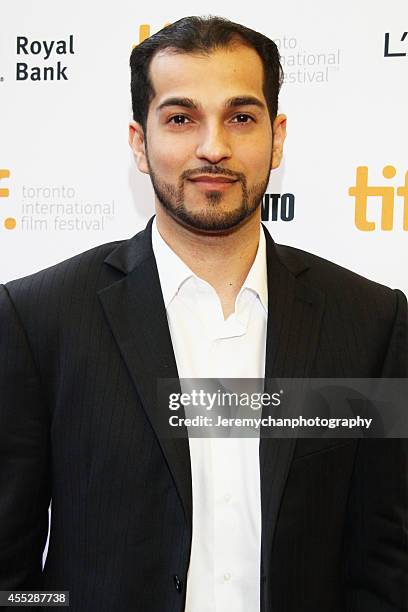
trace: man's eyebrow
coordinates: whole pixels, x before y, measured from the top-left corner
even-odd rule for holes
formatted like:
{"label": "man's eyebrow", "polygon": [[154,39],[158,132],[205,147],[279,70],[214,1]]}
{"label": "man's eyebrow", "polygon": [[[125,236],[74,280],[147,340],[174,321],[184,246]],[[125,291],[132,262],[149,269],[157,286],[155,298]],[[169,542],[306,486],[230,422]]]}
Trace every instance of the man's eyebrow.
{"label": "man's eyebrow", "polygon": [[[157,107],[156,111],[158,112],[166,107],[173,106],[177,106],[187,108],[191,110],[200,110],[202,105],[190,98],[182,97],[172,97],[167,99],[166,99]],[[228,99],[225,103],[224,107],[228,109],[243,106],[247,106],[249,105],[256,106],[262,109],[266,109],[265,105],[261,100],[254,96],[237,96]]]}
{"label": "man's eyebrow", "polygon": [[163,108],[170,106],[179,106],[191,109],[192,110],[199,110],[200,105],[193,100],[189,98],[170,97],[172,98],[165,99],[157,108],[156,111],[159,112]]}
{"label": "man's eyebrow", "polygon": [[234,108],[240,106],[244,106],[251,105],[256,106],[262,109],[266,109],[265,104],[261,100],[254,96],[236,96],[238,97],[233,97],[227,100],[225,104],[226,108]]}

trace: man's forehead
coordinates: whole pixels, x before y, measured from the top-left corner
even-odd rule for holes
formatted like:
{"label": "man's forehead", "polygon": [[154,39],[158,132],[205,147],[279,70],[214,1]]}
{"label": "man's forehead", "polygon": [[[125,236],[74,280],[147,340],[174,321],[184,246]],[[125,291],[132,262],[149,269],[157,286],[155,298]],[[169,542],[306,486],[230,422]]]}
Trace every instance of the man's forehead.
{"label": "man's forehead", "polygon": [[[219,48],[206,54],[179,52],[172,49],[166,49],[158,52],[153,58],[150,65],[150,79],[155,95],[154,101],[158,104],[163,96],[173,95],[189,97],[195,97],[194,92],[198,94],[214,87],[221,94],[225,91],[225,97],[232,95],[262,95],[263,79],[263,67],[261,59],[255,50],[247,46],[234,44],[236,45],[226,48]],[[236,87],[242,91],[233,92]]]}

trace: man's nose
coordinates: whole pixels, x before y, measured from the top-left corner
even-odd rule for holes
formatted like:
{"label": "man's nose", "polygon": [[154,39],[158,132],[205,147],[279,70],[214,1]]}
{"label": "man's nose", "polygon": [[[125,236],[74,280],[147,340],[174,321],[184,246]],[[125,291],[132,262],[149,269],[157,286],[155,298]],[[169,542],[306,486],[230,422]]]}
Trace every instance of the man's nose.
{"label": "man's nose", "polygon": [[231,157],[231,148],[226,131],[222,126],[216,125],[210,125],[203,132],[199,143],[196,150],[196,155],[201,159],[205,159],[211,163],[217,163],[226,158]]}

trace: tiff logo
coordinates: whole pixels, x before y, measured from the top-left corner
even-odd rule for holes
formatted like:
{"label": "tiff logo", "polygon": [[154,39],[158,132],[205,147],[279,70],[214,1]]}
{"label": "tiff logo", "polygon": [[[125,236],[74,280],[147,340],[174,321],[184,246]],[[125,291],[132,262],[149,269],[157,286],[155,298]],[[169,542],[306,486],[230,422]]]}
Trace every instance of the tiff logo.
{"label": "tiff logo", "polygon": [[[133,45],[133,47],[134,47],[141,43],[145,40],[151,36],[151,28],[150,24],[143,24],[139,26],[139,39],[137,44]],[[170,25],[170,22],[166,22],[163,27]]]}
{"label": "tiff logo", "polygon": [[[386,32],[388,33],[385,33],[384,44],[384,57],[403,57],[407,56],[407,52],[400,52],[402,51],[392,52],[390,50],[390,33]],[[400,41],[398,42],[404,42],[408,34],[408,32],[404,31],[400,37]]]}
{"label": "tiff logo", "polygon": [[[395,186],[381,185],[373,186],[368,184],[368,166],[359,166],[356,172],[356,184],[350,187],[348,193],[355,198],[355,224],[358,229],[362,231],[372,231],[376,229],[376,223],[367,219],[367,203],[368,197],[377,197],[381,198],[381,231],[389,231],[393,230],[394,220],[395,191]],[[403,230],[408,232],[408,170],[405,174],[405,183],[397,188],[395,193],[403,198]],[[396,173],[396,167],[388,165],[383,168],[382,173],[385,179],[391,179],[395,177]]]}
{"label": "tiff logo", "polygon": [[[10,170],[6,169],[1,169],[0,167],[0,180],[9,178],[10,176]],[[9,197],[9,189],[7,188],[0,188],[0,197]]]}
{"label": "tiff logo", "polygon": [[[3,225],[7,230],[11,230],[15,229],[17,223],[15,217],[8,217],[3,220]],[[0,168],[0,180],[10,178],[11,173],[9,169]],[[10,195],[10,190],[7,188],[0,188],[0,198],[8,198]]]}

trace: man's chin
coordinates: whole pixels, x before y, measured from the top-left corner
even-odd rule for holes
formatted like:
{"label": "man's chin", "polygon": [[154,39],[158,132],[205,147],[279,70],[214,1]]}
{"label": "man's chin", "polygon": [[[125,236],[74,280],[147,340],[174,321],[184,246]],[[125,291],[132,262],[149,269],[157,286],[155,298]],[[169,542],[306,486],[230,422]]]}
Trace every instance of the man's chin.
{"label": "man's chin", "polygon": [[223,214],[218,211],[214,214],[208,213],[208,211],[200,213],[194,213],[183,210],[170,210],[165,208],[166,212],[177,222],[190,230],[198,233],[213,234],[223,234],[235,231],[244,225],[249,219],[255,211],[248,215],[247,211],[234,213],[235,214],[227,213]]}

